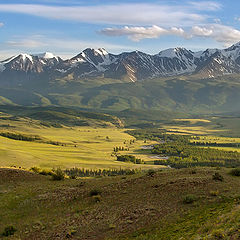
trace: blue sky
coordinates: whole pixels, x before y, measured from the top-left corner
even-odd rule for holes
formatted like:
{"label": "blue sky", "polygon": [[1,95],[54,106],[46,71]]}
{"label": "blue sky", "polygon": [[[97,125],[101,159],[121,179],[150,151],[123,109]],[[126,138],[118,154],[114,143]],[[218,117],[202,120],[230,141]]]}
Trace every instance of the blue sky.
{"label": "blue sky", "polygon": [[31,53],[38,53],[48,51],[52,52],[65,58],[74,56],[83,50],[88,47],[95,48],[103,47],[108,51],[112,53],[119,53],[123,51],[131,51],[138,50],[153,54],[157,53],[164,49],[174,47],[183,47],[196,51],[208,48],[223,48],[240,41],[240,0],[234,0],[203,1],[199,0],[171,0],[167,1],[163,0],[151,0],[147,1],[139,0],[125,0],[119,1],[111,0],[88,0],[88,1],[76,0],[0,0],[0,59],[4,59],[11,56],[22,52]]}

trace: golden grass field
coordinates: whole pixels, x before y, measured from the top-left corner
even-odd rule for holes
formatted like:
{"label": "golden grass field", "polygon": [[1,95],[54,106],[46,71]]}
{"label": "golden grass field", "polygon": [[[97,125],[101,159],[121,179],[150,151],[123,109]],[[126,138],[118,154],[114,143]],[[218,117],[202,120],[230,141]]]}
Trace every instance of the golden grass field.
{"label": "golden grass field", "polygon": [[[153,144],[157,142],[148,141],[146,144],[141,140],[137,140],[132,144],[129,142],[135,138],[124,132],[128,129],[120,129],[113,126],[105,127],[65,127],[59,128],[47,127],[40,125],[38,120],[34,120],[27,118],[21,118],[16,120],[0,119],[0,131],[20,133],[31,135],[38,135],[43,139],[60,142],[60,146],[44,143],[22,141],[9,139],[0,136],[0,167],[8,167],[13,166],[27,168],[35,166],[43,168],[54,168],[58,167],[65,168],[70,168],[74,167],[83,168],[140,168],[144,169],[149,168],[158,168],[161,166],[153,165],[154,157],[149,151],[141,151],[141,146]],[[176,119],[180,121],[189,121],[188,125],[168,125],[162,126],[170,134],[179,134],[196,135],[200,137],[200,141],[224,143],[231,142],[240,142],[240,138],[220,137],[219,134],[225,129],[213,129],[208,126],[196,126],[195,123],[208,123],[207,119]],[[113,148],[118,146],[129,148],[129,151],[121,151],[120,154],[130,154],[142,159],[146,164],[139,165],[128,163],[117,162],[116,158],[113,154]],[[220,148],[231,151],[240,151],[239,148]],[[0,117],[9,117],[8,114],[1,113]]]}
{"label": "golden grass field", "polygon": [[55,128],[43,127],[38,124],[37,121],[23,119],[19,122],[10,122],[10,128],[2,127],[0,131],[37,135],[45,139],[62,143],[63,144],[59,146],[43,143],[33,142],[14,140],[0,136],[0,166],[5,167],[14,166],[28,168],[35,166],[43,168],[57,168],[55,167],[68,168],[74,167],[83,168],[147,168],[160,167],[151,165],[144,164],[139,165],[128,163],[117,162],[116,157],[112,155],[114,147],[128,147],[130,151],[122,151],[121,154],[132,154],[146,161],[154,161],[148,155],[137,152],[141,147],[143,145],[150,144],[153,142],[144,143],[141,141],[137,141],[130,145],[130,141],[135,138],[124,132],[126,129],[111,128],[79,127],[71,127]]}
{"label": "golden grass field", "polygon": [[164,125],[163,128],[166,129],[169,134],[174,133],[172,134],[190,135],[212,135],[223,132],[226,130],[215,129],[211,129],[204,126],[191,126],[173,125]]}
{"label": "golden grass field", "polygon": [[210,123],[211,121],[207,119],[174,119],[174,121],[181,122],[189,122],[190,124],[203,123]]}

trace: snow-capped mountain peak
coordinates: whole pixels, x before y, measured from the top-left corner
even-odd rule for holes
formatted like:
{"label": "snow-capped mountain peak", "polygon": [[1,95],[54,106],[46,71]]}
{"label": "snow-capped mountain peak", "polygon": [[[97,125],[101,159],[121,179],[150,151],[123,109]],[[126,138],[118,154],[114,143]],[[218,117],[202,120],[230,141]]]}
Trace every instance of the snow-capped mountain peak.
{"label": "snow-capped mountain peak", "polygon": [[36,56],[40,58],[47,59],[53,59],[53,58],[57,59],[59,58],[52,53],[50,52],[44,52],[46,53],[35,54],[32,56]]}
{"label": "snow-capped mountain peak", "polygon": [[172,58],[176,58],[180,57],[180,56],[190,52],[190,51],[184,48],[178,47],[176,48],[171,48],[164,50],[160,52],[159,52],[158,56],[161,57]]}
{"label": "snow-capped mountain peak", "polygon": [[0,73],[16,72],[33,73],[35,74],[46,73],[53,78],[57,73],[57,77],[71,76],[72,78],[91,77],[99,76],[103,77],[121,79],[128,79],[131,81],[143,80],[145,79],[166,76],[175,76],[183,74],[198,74],[202,77],[213,77],[226,74],[236,73],[240,73],[240,42],[228,48],[220,50],[218,49],[207,49],[204,51],[193,52],[181,47],[167,49],[162,51],[155,55],[151,55],[140,51],[126,52],[116,55],[109,53],[103,48],[93,49],[95,48],[87,48],[73,58],[64,61],[60,58],[49,52],[31,55],[23,53],[8,59],[4,61],[0,62]]}
{"label": "snow-capped mountain peak", "polygon": [[109,53],[103,48],[97,48],[99,49],[95,49],[94,51],[96,54],[97,55],[98,54],[104,56],[108,55]]}
{"label": "snow-capped mountain peak", "polygon": [[16,56],[16,58],[20,58],[23,62],[26,62],[28,60],[32,62],[33,62],[33,57],[31,55],[24,53],[19,54],[21,55]]}

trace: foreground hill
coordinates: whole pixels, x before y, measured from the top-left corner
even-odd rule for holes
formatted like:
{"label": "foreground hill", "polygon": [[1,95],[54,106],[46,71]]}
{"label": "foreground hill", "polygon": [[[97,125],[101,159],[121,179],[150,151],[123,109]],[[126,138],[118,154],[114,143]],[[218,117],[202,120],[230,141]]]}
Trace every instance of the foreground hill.
{"label": "foreground hill", "polygon": [[[48,177],[13,169],[0,169],[0,182],[1,186],[0,199],[0,219],[0,232],[4,232],[5,227],[13,227],[16,231],[11,239],[65,239],[69,238],[76,239],[130,239],[147,240],[160,239],[239,239],[239,196],[240,192],[239,187],[240,179],[229,174],[230,169],[200,168],[194,169],[166,170],[154,173],[141,173],[129,176],[110,177],[90,179],[66,179],[62,181],[52,181]],[[223,177],[223,181],[212,176],[217,174]]]}

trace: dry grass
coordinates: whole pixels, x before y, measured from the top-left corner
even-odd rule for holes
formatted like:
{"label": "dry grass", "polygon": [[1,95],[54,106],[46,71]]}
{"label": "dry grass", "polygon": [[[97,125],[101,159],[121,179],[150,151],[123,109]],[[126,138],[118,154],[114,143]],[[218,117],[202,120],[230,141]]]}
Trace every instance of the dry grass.
{"label": "dry grass", "polygon": [[[168,170],[156,173],[152,176],[141,174],[124,177],[113,177],[90,179],[69,180],[54,182],[47,177],[37,175],[33,178],[27,173],[20,171],[23,180],[19,181],[19,176],[13,177],[18,181],[4,182],[1,186],[0,203],[1,213],[0,231],[10,224],[16,228],[15,239],[66,239],[69,233],[73,239],[150,239],[178,239],[182,237],[190,239],[197,234],[203,234],[202,225],[207,223],[215,224],[221,215],[225,213],[225,209],[231,208],[234,198],[240,194],[239,185],[240,179],[230,176],[227,170],[221,169],[220,173],[224,176],[225,182],[217,182],[212,180],[212,176],[216,169],[198,168],[195,174],[191,174],[189,170]],[[183,198],[189,194],[196,196],[196,200],[191,204],[183,204]],[[89,193],[97,188],[100,193],[98,201]],[[219,191],[217,196],[210,195],[209,191]]]}

